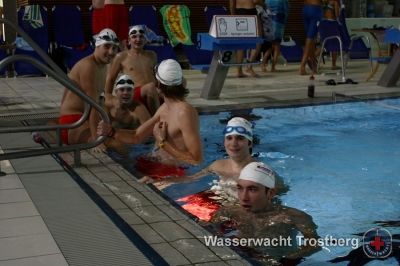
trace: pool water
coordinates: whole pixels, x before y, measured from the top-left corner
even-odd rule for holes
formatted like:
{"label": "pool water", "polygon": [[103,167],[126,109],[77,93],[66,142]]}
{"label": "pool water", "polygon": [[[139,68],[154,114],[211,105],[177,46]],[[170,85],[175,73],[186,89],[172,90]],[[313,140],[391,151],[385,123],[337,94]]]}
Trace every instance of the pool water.
{"label": "pool water", "polygon": [[[392,235],[400,234],[400,99],[388,99],[387,100],[300,107],[295,108],[255,109],[247,111],[245,115],[253,118],[254,132],[260,142],[254,146],[253,151],[260,161],[267,163],[280,175],[289,187],[289,191],[280,197],[282,204],[302,210],[311,215],[318,227],[317,231],[320,237],[331,236],[338,238],[357,238],[361,240],[363,233],[374,227],[380,227],[384,223]],[[200,119],[205,161],[203,165],[189,170],[191,174],[215,160],[225,156],[222,131],[228,119],[239,114],[228,112],[223,112],[216,114],[202,115]],[[213,177],[208,176],[190,184],[177,184],[163,190],[169,197],[174,199],[209,188]],[[322,265],[339,256],[345,256],[351,251],[351,247],[334,247],[330,246],[306,258],[302,265]],[[374,260],[367,265],[399,265],[398,261],[392,256],[383,261]],[[347,265],[349,261],[344,261],[333,265]]]}

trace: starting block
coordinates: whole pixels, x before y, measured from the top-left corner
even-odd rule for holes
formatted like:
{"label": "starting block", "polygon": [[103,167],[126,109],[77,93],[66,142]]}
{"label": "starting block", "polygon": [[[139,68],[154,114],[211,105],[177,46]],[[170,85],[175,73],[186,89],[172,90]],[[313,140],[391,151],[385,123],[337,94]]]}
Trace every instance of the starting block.
{"label": "starting block", "polygon": [[246,63],[240,64],[234,63],[234,50],[245,50],[255,48],[257,44],[262,43],[263,39],[258,36],[258,25],[256,16],[240,16],[222,15],[224,16],[215,15],[212,22],[209,33],[198,33],[197,38],[199,49],[213,51],[213,56],[208,73],[208,74],[201,93],[201,97],[207,99],[218,99],[222,89],[230,66],[235,66],[253,64],[259,64],[257,63]]}

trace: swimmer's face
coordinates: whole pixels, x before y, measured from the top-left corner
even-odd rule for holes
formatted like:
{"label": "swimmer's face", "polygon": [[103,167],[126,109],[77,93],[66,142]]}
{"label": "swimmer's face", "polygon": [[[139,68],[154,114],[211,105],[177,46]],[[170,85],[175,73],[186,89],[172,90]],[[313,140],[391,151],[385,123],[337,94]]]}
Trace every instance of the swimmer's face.
{"label": "swimmer's face", "polygon": [[114,44],[110,43],[105,43],[95,48],[98,50],[97,56],[98,54],[98,57],[102,63],[106,64],[110,63],[115,56],[118,51],[118,46]]}
{"label": "swimmer's face", "polygon": [[224,137],[224,146],[226,150],[226,151],[231,158],[242,158],[248,156],[250,153],[251,142],[246,138],[244,136],[238,135],[229,135]]}
{"label": "swimmer's face", "polygon": [[129,37],[129,42],[132,48],[137,48],[135,49],[142,48],[146,44],[146,40],[144,34],[143,34],[137,33],[139,34],[131,34]]}
{"label": "swimmer's face", "polygon": [[270,205],[271,199],[270,194],[272,192],[270,188],[266,193],[266,187],[258,183],[252,181],[239,179],[237,182],[237,187],[239,202],[244,209],[249,212],[254,212],[254,213],[263,211]]}
{"label": "swimmer's face", "polygon": [[121,104],[130,104],[132,100],[133,93],[133,89],[130,87],[124,87],[116,89],[116,95],[118,98]]}

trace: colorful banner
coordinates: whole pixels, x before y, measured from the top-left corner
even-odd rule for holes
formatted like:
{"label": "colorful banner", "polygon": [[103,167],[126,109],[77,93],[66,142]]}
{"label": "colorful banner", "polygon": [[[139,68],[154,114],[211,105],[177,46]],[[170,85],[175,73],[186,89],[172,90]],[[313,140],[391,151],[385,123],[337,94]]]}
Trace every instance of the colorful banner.
{"label": "colorful banner", "polygon": [[172,46],[175,46],[180,43],[188,45],[193,45],[191,38],[191,30],[189,16],[190,18],[190,12],[189,8],[185,5],[165,5],[160,9],[163,19],[163,25]]}

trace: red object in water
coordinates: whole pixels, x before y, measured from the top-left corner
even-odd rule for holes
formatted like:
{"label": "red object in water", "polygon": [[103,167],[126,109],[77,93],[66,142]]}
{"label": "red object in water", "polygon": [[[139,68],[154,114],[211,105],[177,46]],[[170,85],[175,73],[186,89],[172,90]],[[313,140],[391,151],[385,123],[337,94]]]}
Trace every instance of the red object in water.
{"label": "red object in water", "polygon": [[209,222],[213,216],[217,211],[220,208],[221,204],[217,201],[211,198],[216,195],[210,191],[204,191],[178,199],[177,202],[185,202],[185,204],[181,207],[195,216],[204,221]]}
{"label": "red object in water", "polygon": [[137,160],[135,167],[137,171],[154,179],[161,179],[167,176],[176,176],[180,177],[185,175],[185,169],[182,167],[170,165],[167,165],[157,161],[152,160],[151,158],[143,157],[138,157]]}

